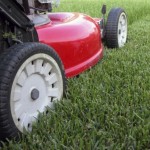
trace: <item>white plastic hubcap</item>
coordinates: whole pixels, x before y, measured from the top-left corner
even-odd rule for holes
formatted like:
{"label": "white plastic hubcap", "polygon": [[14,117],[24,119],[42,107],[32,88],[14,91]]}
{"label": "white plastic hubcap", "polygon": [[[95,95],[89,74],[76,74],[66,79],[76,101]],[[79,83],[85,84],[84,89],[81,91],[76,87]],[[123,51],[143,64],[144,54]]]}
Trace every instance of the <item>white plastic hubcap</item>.
{"label": "white plastic hubcap", "polygon": [[21,66],[18,71],[16,75],[12,86],[11,95],[11,111],[14,122],[18,129],[19,129],[22,133],[24,128],[28,131],[32,131],[32,123],[37,119],[39,112],[43,112],[46,111],[46,107],[52,107],[53,101],[57,99],[58,100],[62,99],[63,91],[63,84],[62,77],[60,69],[58,65],[54,59],[48,55],[44,54],[35,54],[27,59]]}
{"label": "white plastic hubcap", "polygon": [[123,47],[125,45],[127,37],[127,18],[125,13],[124,12],[122,13],[121,14],[119,18],[118,25],[118,47]]}

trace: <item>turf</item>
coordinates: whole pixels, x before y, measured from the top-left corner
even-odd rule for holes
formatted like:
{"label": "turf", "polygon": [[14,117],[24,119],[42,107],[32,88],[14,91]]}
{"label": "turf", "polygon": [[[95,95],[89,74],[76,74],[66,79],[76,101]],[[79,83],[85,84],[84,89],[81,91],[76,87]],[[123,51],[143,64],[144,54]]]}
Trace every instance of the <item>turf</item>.
{"label": "turf", "polygon": [[129,20],[128,33],[128,41],[124,48],[112,50],[105,48],[105,54],[103,60],[98,63],[95,67],[82,74],[77,78],[69,79],[68,82],[68,90],[65,98],[61,102],[56,104],[54,110],[49,110],[48,116],[41,116],[39,122],[34,127],[32,133],[22,137],[22,138],[19,142],[11,141],[7,144],[4,145],[3,149],[44,149],[42,150],[51,149],[58,149],[75,150],[79,149],[83,150],[114,149],[132,149],[141,150],[150,149],[150,68],[149,70],[150,62],[150,41],[149,43],[150,35],[150,15],[148,15],[148,9],[150,9],[150,1],[146,0],[145,1],[139,0],[135,1],[112,0],[111,2],[107,0],[101,0],[100,2],[97,0],[70,0],[69,2],[66,0],[62,0],[60,7],[55,9],[55,11],[79,11],[94,16],[99,16],[100,14],[99,8],[104,1],[108,6],[108,10],[113,6],[119,6],[124,7],[128,15]]}

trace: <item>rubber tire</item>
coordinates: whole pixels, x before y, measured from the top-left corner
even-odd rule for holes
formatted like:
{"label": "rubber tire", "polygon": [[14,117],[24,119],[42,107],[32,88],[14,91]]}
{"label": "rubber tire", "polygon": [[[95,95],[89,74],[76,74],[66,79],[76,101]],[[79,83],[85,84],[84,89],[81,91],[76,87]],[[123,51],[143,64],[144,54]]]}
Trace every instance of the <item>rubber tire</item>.
{"label": "rubber tire", "polygon": [[106,45],[109,48],[119,48],[118,39],[118,24],[119,18],[122,13],[125,13],[126,17],[127,20],[127,16],[125,12],[122,8],[112,8],[109,13],[108,16],[106,26],[105,30],[106,29],[105,39]]}
{"label": "rubber tire", "polygon": [[3,53],[1,54],[0,59],[0,141],[4,141],[7,139],[5,138],[10,139],[14,138],[18,139],[21,134],[21,133],[17,128],[13,120],[11,112],[10,103],[10,97],[12,84],[16,74],[19,68],[24,62],[26,60],[31,56],[35,54],[42,53],[44,53],[50,55],[57,63],[60,69],[62,75],[63,85],[63,92],[65,92],[66,86],[66,80],[64,71],[62,63],[60,59],[54,50],[48,46],[43,44],[37,43],[25,43],[23,44],[16,45],[10,48]]}

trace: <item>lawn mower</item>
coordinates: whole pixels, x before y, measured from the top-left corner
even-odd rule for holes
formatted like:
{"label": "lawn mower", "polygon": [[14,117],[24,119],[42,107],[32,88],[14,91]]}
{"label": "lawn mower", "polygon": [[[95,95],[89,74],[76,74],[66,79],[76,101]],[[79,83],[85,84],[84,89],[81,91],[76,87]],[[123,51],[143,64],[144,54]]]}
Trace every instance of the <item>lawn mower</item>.
{"label": "lawn mower", "polygon": [[46,113],[48,108],[53,107],[54,103],[62,99],[64,93],[66,88],[66,79],[76,76],[98,63],[98,61],[102,59],[104,46],[102,42],[103,40],[108,48],[118,48],[123,47],[126,42],[127,36],[127,17],[125,11],[121,8],[114,8],[110,10],[107,20],[105,20],[106,8],[105,4],[102,9],[103,18],[93,18],[87,15],[81,13],[59,12],[54,13],[49,12],[50,8],[51,0],[0,0],[0,142],[7,139],[18,138],[20,134],[24,133],[32,130],[32,125],[38,118],[39,113]]}

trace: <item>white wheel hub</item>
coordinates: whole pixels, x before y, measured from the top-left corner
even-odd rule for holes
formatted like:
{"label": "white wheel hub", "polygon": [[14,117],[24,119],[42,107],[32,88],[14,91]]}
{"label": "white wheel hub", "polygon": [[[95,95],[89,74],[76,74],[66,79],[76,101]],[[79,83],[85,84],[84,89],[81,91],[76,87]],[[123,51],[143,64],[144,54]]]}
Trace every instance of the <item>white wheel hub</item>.
{"label": "white wheel hub", "polygon": [[63,92],[63,84],[61,72],[59,67],[55,60],[47,54],[41,54],[43,53],[39,54],[36,54],[28,58],[21,66],[18,71],[16,75],[12,86],[11,95],[11,111],[14,122],[18,129],[19,129],[22,133],[24,128],[28,131],[32,131],[32,124],[37,118],[39,113],[46,111],[46,107],[52,107],[53,105],[53,101],[55,100],[59,100],[62,98]]}
{"label": "white wheel hub", "polygon": [[127,37],[127,18],[125,13],[124,12],[122,13],[121,14],[119,18],[118,25],[118,47],[123,47],[125,45]]}

